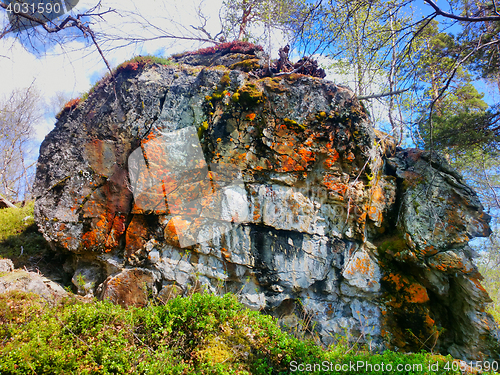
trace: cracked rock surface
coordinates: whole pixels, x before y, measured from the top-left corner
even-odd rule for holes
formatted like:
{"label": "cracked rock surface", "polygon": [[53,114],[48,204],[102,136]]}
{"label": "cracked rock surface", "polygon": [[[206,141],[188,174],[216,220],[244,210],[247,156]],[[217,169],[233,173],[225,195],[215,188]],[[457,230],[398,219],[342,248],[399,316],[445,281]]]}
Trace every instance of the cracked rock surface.
{"label": "cracked rock surface", "polygon": [[330,344],[337,335],[347,335],[350,340],[370,343],[371,347],[416,351],[433,348],[461,359],[498,358],[498,333],[493,320],[483,309],[489,301],[467,241],[490,233],[488,217],[475,194],[440,156],[419,150],[397,150],[388,136],[374,130],[365,111],[350,89],[318,78],[293,73],[260,79],[250,71],[261,62],[259,55],[238,53],[217,59],[188,57],[187,64],[124,66],[115,77],[116,101],[112,83],[103,83],[83,102],[62,112],[55,127],[42,144],[37,168],[35,218],[41,232],[54,248],[72,254],[64,268],[80,281],[81,294],[91,293],[124,305],[145,305],[150,294],[165,299],[203,289],[216,293],[234,292],[245,305],[274,315],[289,328],[316,332],[323,343]]}

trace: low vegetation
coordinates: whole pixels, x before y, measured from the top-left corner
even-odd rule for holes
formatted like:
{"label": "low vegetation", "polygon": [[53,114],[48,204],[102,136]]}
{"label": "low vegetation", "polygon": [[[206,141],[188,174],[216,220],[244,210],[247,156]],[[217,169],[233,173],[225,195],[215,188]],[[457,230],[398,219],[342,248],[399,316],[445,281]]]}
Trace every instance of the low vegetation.
{"label": "low vegetation", "polygon": [[[283,331],[274,318],[255,311],[248,310],[231,294],[220,297],[206,293],[174,298],[165,304],[152,300],[146,308],[123,308],[106,301],[83,301],[74,296],[55,303],[49,303],[41,297],[29,293],[9,292],[0,295],[0,374],[246,374],[283,374],[298,373],[331,374],[460,374],[458,363],[451,358],[424,352],[409,354],[387,351],[381,354],[374,354],[364,347],[350,344],[340,338],[330,348],[323,348],[310,341],[303,340]],[[13,256],[18,263],[28,254],[33,254],[45,247],[42,236],[32,227],[33,203],[18,209],[5,209],[0,211],[0,253],[2,257]],[[26,253],[20,256],[17,250],[22,245]]]}
{"label": "low vegetation", "polygon": [[490,246],[483,246],[486,250],[482,252],[481,256],[478,261],[478,267],[484,279],[481,283],[488,292],[493,302],[488,306],[487,311],[493,316],[500,327],[500,253],[499,240],[496,235],[492,235],[488,241],[484,241]]}
{"label": "low vegetation", "polygon": [[[351,347],[341,342],[327,350],[283,332],[273,318],[244,308],[231,294],[220,298],[211,294],[194,294],[186,298],[177,297],[163,305],[152,304],[145,308],[123,308],[105,301],[84,303],[72,298],[50,307],[40,298],[28,294],[11,293],[0,295],[0,308],[1,334],[4,338],[0,346],[0,373],[5,374],[173,374],[286,374],[303,369],[302,373],[355,374],[415,374],[460,374],[452,370],[453,358],[422,353],[416,354],[403,354],[392,352],[374,355],[360,347]],[[379,371],[390,363],[394,370],[399,365],[402,371]],[[313,372],[314,365],[323,367]]]}
{"label": "low vegetation", "polygon": [[49,249],[47,244],[43,237],[38,231],[33,215],[34,203],[29,201],[24,207],[0,209],[0,258],[7,258],[12,259],[17,268],[32,265],[41,259]]}

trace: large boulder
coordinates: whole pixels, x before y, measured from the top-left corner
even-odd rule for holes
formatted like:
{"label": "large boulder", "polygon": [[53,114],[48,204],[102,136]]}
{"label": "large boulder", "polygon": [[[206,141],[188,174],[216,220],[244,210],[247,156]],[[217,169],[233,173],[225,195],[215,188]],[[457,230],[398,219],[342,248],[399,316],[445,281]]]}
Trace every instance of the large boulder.
{"label": "large boulder", "polygon": [[375,347],[412,351],[435,349],[460,357],[479,360],[499,357],[494,321],[483,309],[490,298],[482,287],[468,242],[473,237],[490,235],[489,220],[476,195],[439,155],[423,151],[396,149],[389,136],[374,131],[365,111],[349,88],[299,73],[266,77],[258,49],[228,50],[209,52],[176,57],[180,63],[165,65],[131,62],[120,67],[113,80],[104,80],[84,102],[69,103],[41,147],[36,176],[36,223],[53,248],[73,254],[65,268],[76,275],[83,293],[92,292],[121,304],[144,305],[149,295],[165,298],[202,289],[216,293],[234,292],[246,306],[276,315],[284,325],[315,333],[327,345],[339,334]]}
{"label": "large boulder", "polygon": [[38,273],[28,271],[19,269],[14,269],[12,262],[8,259],[0,259],[0,293],[17,292],[34,293],[44,298],[47,302],[54,303],[69,295],[62,286]]}

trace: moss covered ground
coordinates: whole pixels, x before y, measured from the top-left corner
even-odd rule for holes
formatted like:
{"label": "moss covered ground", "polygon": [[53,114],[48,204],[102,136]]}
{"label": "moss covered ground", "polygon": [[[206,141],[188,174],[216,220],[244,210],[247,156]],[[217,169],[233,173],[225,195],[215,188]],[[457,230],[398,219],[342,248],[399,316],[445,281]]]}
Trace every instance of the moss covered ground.
{"label": "moss covered ground", "polygon": [[[381,354],[373,354],[361,347],[347,345],[343,342],[326,349],[283,332],[273,318],[245,308],[230,294],[220,297],[210,294],[194,294],[185,298],[178,297],[162,305],[153,304],[144,308],[123,308],[105,301],[83,302],[70,298],[54,306],[47,306],[43,299],[25,293],[0,294],[0,334],[3,338],[0,347],[0,374],[259,374],[288,374],[293,372],[323,374],[460,374],[453,369],[452,358],[427,353],[403,354],[388,351]],[[398,367],[403,371],[394,371]]]}

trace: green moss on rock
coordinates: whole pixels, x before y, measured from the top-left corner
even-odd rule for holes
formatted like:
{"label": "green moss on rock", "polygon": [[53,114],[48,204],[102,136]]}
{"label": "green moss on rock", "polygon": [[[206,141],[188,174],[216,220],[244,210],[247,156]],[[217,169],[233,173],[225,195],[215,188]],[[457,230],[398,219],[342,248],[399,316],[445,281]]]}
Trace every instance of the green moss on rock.
{"label": "green moss on rock", "polygon": [[259,59],[249,59],[241,61],[235,63],[230,66],[230,69],[235,70],[240,70],[245,72],[249,72],[256,69],[260,68]]}
{"label": "green moss on rock", "polygon": [[237,93],[236,100],[233,94],[233,101],[238,102],[242,105],[248,107],[256,105],[263,102],[265,98],[265,96],[262,91],[260,91],[256,84],[252,83],[248,83],[240,88]]}

